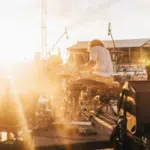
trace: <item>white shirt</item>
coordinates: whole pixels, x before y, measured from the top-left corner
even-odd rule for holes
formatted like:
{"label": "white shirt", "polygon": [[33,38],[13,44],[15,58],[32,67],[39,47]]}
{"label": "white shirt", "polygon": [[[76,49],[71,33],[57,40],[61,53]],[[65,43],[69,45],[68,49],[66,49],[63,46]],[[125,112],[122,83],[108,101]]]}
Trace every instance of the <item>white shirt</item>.
{"label": "white shirt", "polygon": [[113,66],[112,62],[111,57],[108,50],[105,48],[100,46],[96,46],[92,48],[91,47],[90,54],[90,60],[92,60],[96,61],[96,65],[94,66],[94,70],[93,72],[94,74],[107,77],[113,75]]}

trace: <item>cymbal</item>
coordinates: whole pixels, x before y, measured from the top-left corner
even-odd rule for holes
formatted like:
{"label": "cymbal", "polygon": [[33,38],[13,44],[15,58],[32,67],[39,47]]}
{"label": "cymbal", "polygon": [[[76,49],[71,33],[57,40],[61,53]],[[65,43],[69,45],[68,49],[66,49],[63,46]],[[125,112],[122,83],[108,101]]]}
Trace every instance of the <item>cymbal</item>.
{"label": "cymbal", "polygon": [[87,50],[83,49],[72,49],[74,50],[68,49],[69,52],[76,54],[82,54],[89,53]]}
{"label": "cymbal", "polygon": [[93,85],[96,86],[104,86],[102,87],[107,86],[107,84],[102,82],[99,82],[95,80],[87,78],[80,78],[82,79],[78,79],[77,82],[90,86],[90,85],[93,86]]}
{"label": "cymbal", "polygon": [[62,73],[58,74],[59,77],[64,78],[72,78],[74,76],[72,74],[66,73]]}

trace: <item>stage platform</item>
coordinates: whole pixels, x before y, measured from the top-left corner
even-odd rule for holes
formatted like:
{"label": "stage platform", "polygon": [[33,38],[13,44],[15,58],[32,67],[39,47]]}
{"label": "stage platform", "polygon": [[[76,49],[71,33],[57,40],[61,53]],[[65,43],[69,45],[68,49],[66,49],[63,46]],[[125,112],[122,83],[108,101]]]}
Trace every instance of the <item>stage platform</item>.
{"label": "stage platform", "polygon": [[111,132],[110,134],[108,128],[102,125],[99,126],[98,131],[97,130],[94,126],[90,129],[96,133],[94,134],[88,135],[84,134],[84,135],[79,132],[79,130],[81,130],[86,127],[85,126],[80,127],[77,125],[73,125],[66,128],[66,125],[62,125],[57,126],[53,126],[47,131],[37,131],[33,133],[33,138],[34,148],[35,146],[38,150],[41,146],[43,150],[48,148],[51,149],[68,149],[72,150],[76,149],[77,150],[81,149],[84,150],[84,149],[89,150],[99,149],[112,148],[112,143],[110,142],[110,138]]}
{"label": "stage platform", "polygon": [[[32,132],[32,141],[34,150],[49,150],[47,149],[54,150],[81,150],[86,150],[105,149],[112,148],[112,144],[110,140],[111,132],[110,127],[107,123],[100,119],[96,118],[99,123],[95,126],[91,125],[91,122],[87,121],[83,121],[83,122],[76,121],[68,123],[57,122],[50,125],[48,129],[39,129]],[[6,143],[0,143],[0,149],[5,149],[22,150],[24,148],[23,143],[10,144]],[[93,132],[88,132],[91,134],[83,134],[84,129],[91,129],[89,130]]]}

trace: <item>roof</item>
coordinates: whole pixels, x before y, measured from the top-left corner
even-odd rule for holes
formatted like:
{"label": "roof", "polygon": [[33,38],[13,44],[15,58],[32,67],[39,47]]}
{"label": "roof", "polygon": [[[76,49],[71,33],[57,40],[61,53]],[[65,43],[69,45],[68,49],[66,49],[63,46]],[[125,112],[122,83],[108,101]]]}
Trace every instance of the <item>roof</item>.
{"label": "roof", "polygon": [[[116,48],[122,48],[137,47],[141,47],[145,45],[146,44],[148,44],[150,47],[150,39],[131,39],[127,40],[115,40],[115,44]],[[77,49],[85,49],[83,50],[87,49],[88,45],[88,41],[81,41],[79,42],[78,42],[74,45],[68,48],[68,50]],[[114,48],[113,43],[112,41],[101,41],[105,44],[106,48]]]}

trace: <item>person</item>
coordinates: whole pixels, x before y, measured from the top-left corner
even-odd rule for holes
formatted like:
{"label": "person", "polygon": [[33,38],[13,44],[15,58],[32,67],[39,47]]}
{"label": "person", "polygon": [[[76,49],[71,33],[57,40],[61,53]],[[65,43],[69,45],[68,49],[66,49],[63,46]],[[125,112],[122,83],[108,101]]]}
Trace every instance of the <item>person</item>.
{"label": "person", "polygon": [[92,72],[93,77],[97,80],[104,82],[111,83],[109,82],[113,81],[113,76],[112,78],[113,72],[113,66],[112,62],[111,57],[108,50],[105,47],[103,43],[99,40],[93,40],[89,43],[88,47],[89,55],[89,61],[86,65],[82,66],[82,69],[86,69]]}

